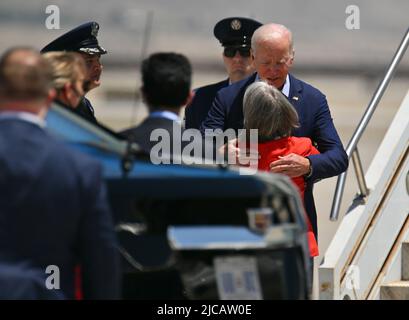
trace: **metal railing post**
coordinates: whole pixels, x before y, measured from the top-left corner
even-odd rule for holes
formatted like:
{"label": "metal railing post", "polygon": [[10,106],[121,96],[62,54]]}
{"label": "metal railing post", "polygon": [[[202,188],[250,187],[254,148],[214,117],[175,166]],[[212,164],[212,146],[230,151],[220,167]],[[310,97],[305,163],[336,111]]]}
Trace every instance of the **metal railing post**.
{"label": "metal railing post", "polygon": [[358,147],[357,149],[356,147],[352,154],[352,159],[354,166],[355,172],[357,179],[358,184],[360,191],[360,196],[362,197],[366,197],[369,193],[369,191],[366,184],[365,176],[363,170],[362,165],[358,151]]}
{"label": "metal railing post", "polygon": [[346,179],[347,171],[339,175],[337,181],[334,197],[333,201],[330,215],[330,219],[331,221],[335,221],[338,219],[338,215],[340,208],[342,198]]}
{"label": "metal railing post", "polygon": [[[385,75],[376,90],[359,124],[347,146],[346,150],[349,160],[355,153],[356,147],[383,95],[390,82],[399,63],[405,53],[409,43],[409,28],[408,28],[391,62],[386,71]],[[342,173],[338,178],[331,211],[330,216],[330,220],[335,221],[338,219],[340,206],[341,204],[343,192],[345,184],[346,173]],[[354,166],[359,166],[354,168],[357,175],[359,185],[360,183],[361,194],[365,196],[368,195],[368,189],[366,186],[365,178],[358,155],[353,157]],[[362,177],[358,177],[359,173]]]}

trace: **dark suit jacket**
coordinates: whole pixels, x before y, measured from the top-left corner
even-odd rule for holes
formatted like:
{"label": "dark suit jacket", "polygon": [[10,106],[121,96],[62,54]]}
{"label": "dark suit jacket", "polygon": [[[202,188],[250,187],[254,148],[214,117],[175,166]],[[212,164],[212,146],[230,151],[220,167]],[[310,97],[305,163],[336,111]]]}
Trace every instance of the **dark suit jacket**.
{"label": "dark suit jacket", "polygon": [[65,298],[61,291],[62,290],[48,290],[45,285],[46,277],[44,270],[33,268],[23,263],[16,263],[10,264],[4,263],[0,263],[0,300],[60,300]]}
{"label": "dark suit jacket", "polygon": [[47,266],[54,265],[60,269],[60,288],[67,298],[74,298],[74,267],[80,263],[82,270],[83,294],[86,299],[119,298],[120,280],[116,240],[111,216],[105,194],[105,189],[101,176],[101,168],[99,164],[80,153],[75,152],[62,144],[37,125],[17,119],[0,119],[0,126],[0,261],[11,263],[25,262],[45,272]]}
{"label": "dark suit jacket", "polygon": [[75,113],[86,119],[92,123],[97,124],[97,121],[94,114],[94,109],[91,103],[88,99],[84,97],[80,102],[77,108],[71,110]]}
{"label": "dark suit jacket", "polygon": [[196,89],[194,97],[192,102],[186,107],[185,112],[185,128],[187,129],[191,128],[200,129],[201,124],[205,119],[211,107],[216,95],[218,91],[225,87],[229,86],[229,80],[227,79],[220,82],[201,87]]}
{"label": "dark suit jacket", "polygon": [[[191,145],[191,141],[182,141],[180,133],[182,136],[184,131],[179,123],[168,118],[156,117],[148,117],[138,126],[122,131],[120,134],[128,139],[135,142],[148,154],[150,153],[153,148],[163,141],[160,139],[156,140],[151,140],[151,133],[156,129],[162,129],[168,134],[170,139],[169,152],[170,156],[180,156],[182,151],[187,145]],[[193,150],[190,153],[191,156],[213,159],[211,156],[206,156],[206,150],[210,151],[214,157],[215,154],[214,147],[211,143],[204,141],[200,133],[197,129],[196,131],[197,135],[195,136],[193,144],[200,147],[201,155],[194,155]],[[198,144],[200,139],[200,145],[198,146]],[[179,147],[175,147],[177,143]],[[157,146],[155,150],[159,150]],[[190,139],[194,139],[190,137]]]}
{"label": "dark suit jacket", "polygon": [[[313,175],[307,180],[308,184],[305,193],[305,200],[306,210],[311,220],[316,237],[317,235],[316,211],[312,191],[312,182],[322,179],[338,175],[346,170],[348,165],[348,159],[337,132],[334,126],[326,98],[319,90],[304,82],[290,75],[290,87],[289,100],[295,108],[298,114],[300,123],[300,127],[293,132],[293,136],[304,137],[309,137],[316,145],[321,154],[307,157],[311,160],[313,171]],[[220,90],[217,94],[206,120],[202,123],[201,130],[220,128],[224,130],[231,128],[236,130],[243,128],[243,99],[246,88],[256,80],[256,73],[249,77]]]}
{"label": "dark suit jacket", "polygon": [[[175,149],[175,142],[180,144],[182,149],[188,142],[182,142],[179,138],[179,132],[183,132],[181,125],[177,122],[167,118],[159,117],[148,117],[138,126],[122,131],[121,134],[131,141],[136,142],[147,155],[150,155],[151,150],[158,144],[158,141],[150,141],[151,133],[156,129],[162,129],[169,134],[170,140],[169,154],[162,156],[172,162],[173,158],[173,152],[175,152],[176,156],[180,155],[180,151]],[[121,243],[132,256],[143,265],[151,265],[153,260],[156,265],[165,265],[170,258],[172,252],[165,234],[144,234],[130,237],[128,236],[121,239]],[[137,290],[132,295],[139,299],[169,299],[170,296],[173,299],[183,299],[184,297],[180,295],[182,283],[179,275],[172,270],[167,270],[165,268],[163,272],[156,272],[153,277],[148,275],[140,279],[141,284],[147,289]],[[198,131],[198,139],[203,139]],[[164,283],[169,284],[164,289]]]}

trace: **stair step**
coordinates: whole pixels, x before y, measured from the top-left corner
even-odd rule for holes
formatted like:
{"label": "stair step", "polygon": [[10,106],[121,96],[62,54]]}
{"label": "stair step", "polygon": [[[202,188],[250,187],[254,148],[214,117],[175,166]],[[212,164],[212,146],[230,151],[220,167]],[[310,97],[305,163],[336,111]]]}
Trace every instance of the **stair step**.
{"label": "stair step", "polygon": [[395,282],[390,283],[387,285],[382,285],[380,289],[380,299],[383,300],[409,300],[409,281],[397,281]]}
{"label": "stair step", "polygon": [[409,280],[409,242],[403,242],[402,245],[402,280]]}

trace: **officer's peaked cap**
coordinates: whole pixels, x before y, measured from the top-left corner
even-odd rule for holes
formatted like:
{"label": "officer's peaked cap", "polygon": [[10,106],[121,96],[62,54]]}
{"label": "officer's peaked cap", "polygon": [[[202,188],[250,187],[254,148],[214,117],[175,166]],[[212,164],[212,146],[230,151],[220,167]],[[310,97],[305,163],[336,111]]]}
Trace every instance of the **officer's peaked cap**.
{"label": "officer's peaked cap", "polygon": [[43,53],[53,51],[72,51],[84,53],[92,55],[99,54],[106,54],[107,52],[104,48],[99,45],[97,38],[99,28],[99,24],[96,22],[87,22],[73,29],[62,35],[44,47],[40,52]]}
{"label": "officer's peaked cap", "polygon": [[217,23],[214,28],[214,35],[220,42],[224,47],[229,46],[234,46],[251,47],[251,38],[255,30],[263,24],[255,20],[249,18],[239,17],[230,17],[222,20]]}

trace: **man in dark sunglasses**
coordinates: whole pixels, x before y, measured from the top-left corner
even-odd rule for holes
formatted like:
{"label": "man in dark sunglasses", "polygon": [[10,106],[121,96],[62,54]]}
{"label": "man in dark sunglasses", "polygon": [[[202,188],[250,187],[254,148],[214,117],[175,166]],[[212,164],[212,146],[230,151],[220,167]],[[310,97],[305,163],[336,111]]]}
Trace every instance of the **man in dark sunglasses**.
{"label": "man in dark sunglasses", "polygon": [[246,58],[250,57],[251,52],[249,47],[232,46],[230,47],[225,47],[223,53],[224,57],[231,58],[233,58],[238,52],[241,57]]}
{"label": "man in dark sunglasses", "polygon": [[205,119],[215,97],[217,92],[221,89],[233,83],[242,80],[255,72],[250,50],[251,44],[251,38],[255,30],[263,24],[252,19],[239,17],[232,17],[221,20],[214,26],[214,35],[220,42],[224,49],[222,54],[225,67],[229,78],[219,82],[195,89],[195,95],[191,104],[186,107],[185,114],[185,128],[194,128],[199,129],[202,122]]}

